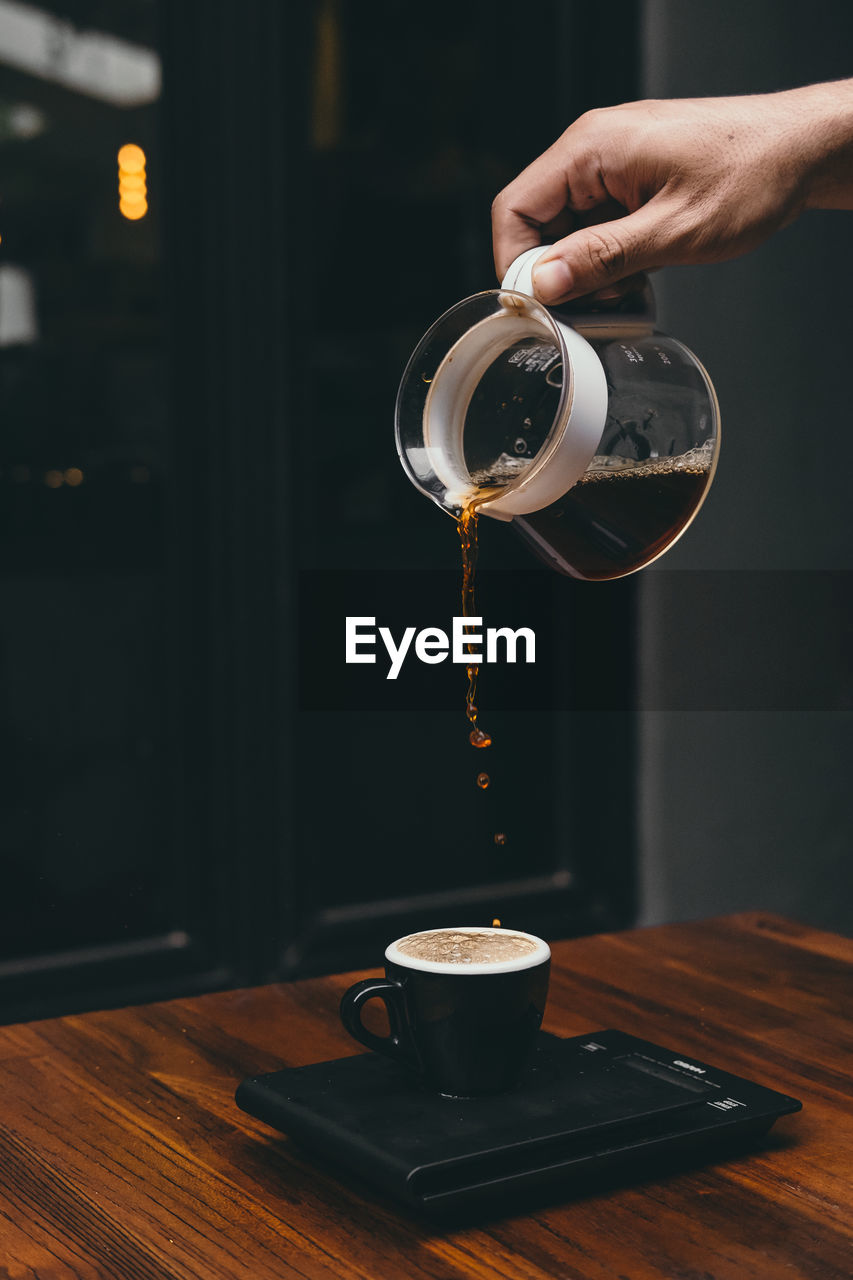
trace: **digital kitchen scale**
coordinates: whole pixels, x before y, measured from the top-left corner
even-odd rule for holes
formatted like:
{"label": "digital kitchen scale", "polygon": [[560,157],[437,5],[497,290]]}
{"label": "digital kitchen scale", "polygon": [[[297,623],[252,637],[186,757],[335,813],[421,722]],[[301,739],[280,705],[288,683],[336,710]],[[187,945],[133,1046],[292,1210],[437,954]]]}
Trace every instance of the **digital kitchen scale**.
{"label": "digital kitchen scale", "polygon": [[524,1192],[571,1191],[579,1173],[585,1186],[592,1174],[628,1164],[648,1171],[654,1157],[685,1148],[709,1156],[727,1140],[741,1140],[766,1133],[779,1116],[801,1110],[801,1102],[691,1058],[613,1029],[565,1039],[541,1032],[532,1063],[516,1090],[492,1097],[449,1099],[427,1092],[386,1058],[369,1053],[249,1078],[237,1088],[237,1106],[287,1134],[340,1169],[423,1211],[444,1212],[517,1201]]}

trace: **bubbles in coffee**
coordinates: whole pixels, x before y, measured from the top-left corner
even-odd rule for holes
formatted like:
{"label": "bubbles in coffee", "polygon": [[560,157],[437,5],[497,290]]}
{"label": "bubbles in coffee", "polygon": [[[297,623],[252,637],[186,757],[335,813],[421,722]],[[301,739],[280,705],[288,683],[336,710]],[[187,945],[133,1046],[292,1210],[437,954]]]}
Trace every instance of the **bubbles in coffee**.
{"label": "bubbles in coffee", "polygon": [[508,932],[495,932],[488,930],[442,930],[414,934],[399,941],[396,945],[398,952],[403,956],[418,960],[463,965],[492,964],[517,960],[531,956],[538,950],[538,944],[528,937]]}

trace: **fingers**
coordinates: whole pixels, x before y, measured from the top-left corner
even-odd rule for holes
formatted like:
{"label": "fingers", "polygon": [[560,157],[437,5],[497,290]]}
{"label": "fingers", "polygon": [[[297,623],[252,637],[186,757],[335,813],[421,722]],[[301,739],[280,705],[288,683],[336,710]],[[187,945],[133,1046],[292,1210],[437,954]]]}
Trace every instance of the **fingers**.
{"label": "fingers", "polygon": [[672,260],[675,254],[675,238],[668,234],[668,219],[665,206],[660,202],[653,200],[633,213],[619,219],[580,229],[553,245],[534,267],[533,282],[536,298],[548,305],[555,305],[575,297],[608,290],[631,275],[663,265]]}
{"label": "fingers", "polygon": [[499,206],[497,199],[492,208],[492,227],[495,268],[498,280],[502,280],[513,261],[523,252],[539,245],[543,242],[542,228],[538,222],[504,205]]}
{"label": "fingers", "polygon": [[576,146],[573,140],[579,127],[577,122],[547,151],[529,166],[497,196],[492,207],[492,224],[494,255],[498,277],[502,278],[513,261],[521,253],[566,232],[575,221],[571,214],[590,210],[608,201],[609,197],[603,186],[597,167],[587,149]]}

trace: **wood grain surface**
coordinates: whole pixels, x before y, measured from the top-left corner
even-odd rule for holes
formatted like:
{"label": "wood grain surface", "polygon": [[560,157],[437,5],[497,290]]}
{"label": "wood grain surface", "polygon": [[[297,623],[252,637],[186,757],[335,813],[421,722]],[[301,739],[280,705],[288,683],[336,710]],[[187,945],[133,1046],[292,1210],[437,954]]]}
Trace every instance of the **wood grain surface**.
{"label": "wood grain surface", "polygon": [[564,1036],[613,1027],[687,1052],[803,1100],[803,1113],[782,1119],[763,1142],[744,1155],[609,1185],[591,1185],[575,1198],[498,1219],[435,1227],[312,1164],[289,1140],[237,1110],[232,1097],[238,1081],[249,1074],[361,1052],[337,1022],[339,996],[358,975],[352,974],[0,1028],[0,1276],[12,1280],[266,1280],[287,1277],[358,1280],[658,1280],[849,1280],[853,1272],[853,1116],[851,1112],[853,942],[772,916],[752,914],[556,943],[546,1029]]}

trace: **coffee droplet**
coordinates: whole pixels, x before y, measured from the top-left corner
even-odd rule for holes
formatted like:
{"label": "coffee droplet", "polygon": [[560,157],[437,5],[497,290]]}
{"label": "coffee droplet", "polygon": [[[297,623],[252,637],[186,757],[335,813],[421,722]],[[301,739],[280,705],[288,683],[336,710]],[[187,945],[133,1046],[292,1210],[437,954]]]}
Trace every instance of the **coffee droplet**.
{"label": "coffee droplet", "polygon": [[494,918],[492,922],[492,927],[501,927],[501,922],[499,918]]}
{"label": "coffee droplet", "polygon": [[494,839],[494,843],[497,845],[502,846],[506,844],[507,838],[505,833],[500,832],[495,834]]}
{"label": "coffee droplet", "polygon": [[488,788],[490,781],[489,775],[485,772],[481,772],[476,779],[478,787],[484,789]]}
{"label": "coffee droplet", "polygon": [[472,746],[476,748],[485,748],[491,745],[492,740],[489,734],[481,728],[475,726],[471,731],[469,735],[469,740]]}

